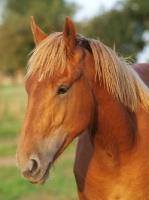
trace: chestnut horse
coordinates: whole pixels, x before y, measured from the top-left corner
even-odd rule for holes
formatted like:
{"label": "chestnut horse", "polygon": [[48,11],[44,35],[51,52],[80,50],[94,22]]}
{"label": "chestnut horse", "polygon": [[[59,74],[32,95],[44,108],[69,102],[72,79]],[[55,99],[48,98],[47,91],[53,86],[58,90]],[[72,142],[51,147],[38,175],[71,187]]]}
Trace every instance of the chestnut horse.
{"label": "chestnut horse", "polygon": [[17,153],[17,165],[23,177],[32,183],[40,185],[44,184],[49,175],[49,170],[54,162],[66,148],[70,144],[72,140],[78,136],[78,140],[74,168],[74,172],[77,184],[79,199],[82,200],[145,200],[149,199],[149,88],[149,64],[136,65],[132,67],[122,59],[119,58],[115,52],[99,41],[92,39],[88,39],[75,33],[74,23],[67,17],[64,26],[63,31],[54,33],[48,36],[37,27],[33,19],[31,23],[36,47],[32,52],[32,55],[29,60],[26,78],[26,88],[28,95],[28,105],[20,137]]}

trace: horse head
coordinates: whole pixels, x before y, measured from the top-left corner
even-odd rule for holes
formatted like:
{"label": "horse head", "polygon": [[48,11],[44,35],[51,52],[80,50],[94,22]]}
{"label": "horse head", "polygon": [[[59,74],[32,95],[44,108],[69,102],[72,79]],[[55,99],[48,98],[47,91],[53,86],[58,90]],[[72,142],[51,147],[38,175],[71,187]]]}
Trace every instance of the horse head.
{"label": "horse head", "polygon": [[[52,164],[71,142],[76,137],[87,129],[91,123],[93,117],[94,107],[94,95],[90,83],[87,79],[85,74],[92,76],[92,73],[88,74],[87,65],[90,69],[94,64],[93,58],[89,51],[79,45],[73,22],[68,17],[66,19],[62,33],[56,33],[48,36],[37,26],[32,18],[31,24],[35,43],[36,43],[36,47],[29,61],[29,67],[26,79],[26,90],[28,94],[28,102],[26,114],[22,128],[20,139],[17,151],[17,165],[23,177],[33,183],[41,185],[45,182],[49,174],[49,170]],[[62,68],[62,61],[64,66]]]}

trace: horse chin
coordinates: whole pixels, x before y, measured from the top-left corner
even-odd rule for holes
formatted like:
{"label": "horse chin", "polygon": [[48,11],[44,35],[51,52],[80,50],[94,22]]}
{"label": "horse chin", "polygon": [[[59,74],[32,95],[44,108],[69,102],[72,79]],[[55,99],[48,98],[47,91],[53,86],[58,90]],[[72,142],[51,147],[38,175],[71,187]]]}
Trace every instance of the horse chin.
{"label": "horse chin", "polygon": [[52,165],[52,163],[50,163],[47,169],[42,177],[39,181],[34,181],[36,182],[32,181],[28,181],[31,183],[35,185],[39,185],[40,186],[44,184],[47,180],[49,177],[50,173],[50,169]]}
{"label": "horse chin", "polygon": [[45,176],[44,174],[44,177],[38,181],[34,182],[35,181],[28,181],[31,183],[35,185],[43,185],[49,177],[49,171],[48,174],[47,172]]}

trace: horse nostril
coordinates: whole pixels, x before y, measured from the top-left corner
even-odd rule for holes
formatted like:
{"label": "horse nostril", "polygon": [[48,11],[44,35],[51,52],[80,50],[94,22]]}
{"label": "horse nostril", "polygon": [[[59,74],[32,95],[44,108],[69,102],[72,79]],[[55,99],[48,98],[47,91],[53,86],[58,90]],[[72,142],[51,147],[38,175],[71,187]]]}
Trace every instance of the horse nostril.
{"label": "horse nostril", "polygon": [[33,155],[29,158],[31,159],[32,166],[31,164],[30,171],[32,175],[33,175],[37,174],[40,170],[40,162],[39,158],[35,155]]}
{"label": "horse nostril", "polygon": [[38,166],[37,162],[34,160],[32,160],[32,165],[31,174],[35,174],[37,170]]}

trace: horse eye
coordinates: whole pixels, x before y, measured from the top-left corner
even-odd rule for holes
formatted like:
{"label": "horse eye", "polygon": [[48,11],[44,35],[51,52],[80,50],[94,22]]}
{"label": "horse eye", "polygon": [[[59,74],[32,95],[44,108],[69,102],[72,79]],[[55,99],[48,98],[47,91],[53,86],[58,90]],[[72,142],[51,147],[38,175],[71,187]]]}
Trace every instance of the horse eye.
{"label": "horse eye", "polygon": [[58,89],[58,94],[63,94],[67,93],[68,89],[68,87],[63,87],[65,86],[61,87]]}

